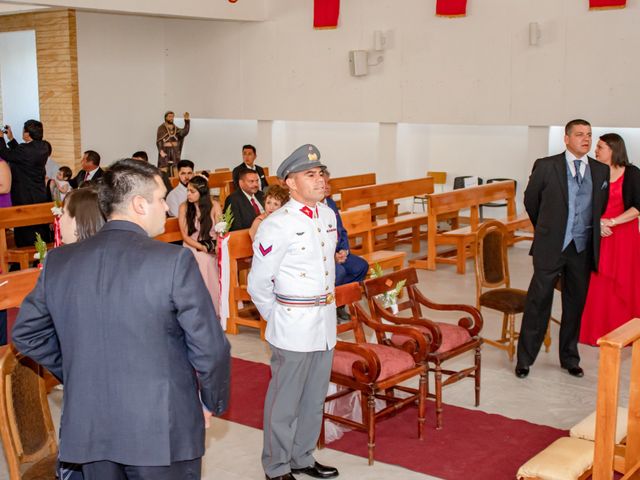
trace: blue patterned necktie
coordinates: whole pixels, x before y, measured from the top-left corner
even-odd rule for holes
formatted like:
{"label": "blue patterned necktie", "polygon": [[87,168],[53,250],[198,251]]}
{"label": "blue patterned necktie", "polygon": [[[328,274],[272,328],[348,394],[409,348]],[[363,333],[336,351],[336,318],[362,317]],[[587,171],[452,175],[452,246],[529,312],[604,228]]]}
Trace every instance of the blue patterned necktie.
{"label": "blue patterned necktie", "polygon": [[583,180],[582,176],[580,172],[580,166],[582,162],[581,161],[576,159],[575,161],[574,159],[574,164],[576,172],[575,178],[579,187],[582,183],[582,179]]}

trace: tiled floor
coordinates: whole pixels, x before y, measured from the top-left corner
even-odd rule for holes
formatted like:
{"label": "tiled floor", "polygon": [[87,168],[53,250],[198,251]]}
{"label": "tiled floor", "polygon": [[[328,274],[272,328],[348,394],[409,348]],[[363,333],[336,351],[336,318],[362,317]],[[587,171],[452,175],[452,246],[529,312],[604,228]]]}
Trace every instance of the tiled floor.
{"label": "tiled floor", "polygon": [[[595,409],[597,382],[598,348],[580,346],[585,378],[575,379],[559,368],[557,356],[558,326],[552,325],[553,344],[550,353],[541,352],[527,379],[519,380],[513,374],[514,364],[510,363],[505,352],[487,346],[483,347],[481,410],[561,428],[568,428]],[[207,434],[207,451],[204,461],[203,478],[209,480],[224,478],[230,480],[256,480],[264,478],[260,465],[261,431],[251,428],[217,419]],[[453,266],[440,266],[436,272],[420,271],[421,289],[426,295],[440,302],[475,303],[475,281],[470,261],[467,275],[461,276],[456,274]],[[364,480],[380,478],[406,480],[434,478],[378,462],[370,468],[365,459],[326,449],[317,453],[319,462],[338,466],[341,472],[340,478]],[[240,335],[230,337],[233,356],[268,364],[269,352],[267,345],[260,341],[256,332],[244,329]],[[526,289],[531,273],[531,264],[526,241],[510,249],[511,276],[514,287]],[[473,409],[473,388],[471,382],[463,381],[446,388],[444,392],[445,402]],[[484,336],[497,336],[500,318],[489,311],[483,311],[485,323],[483,331]],[[628,387],[624,379],[629,379],[630,351],[623,352],[622,379],[622,404],[627,405]],[[55,390],[50,399],[54,416],[57,422],[60,412],[61,392]],[[4,458],[0,458],[0,480],[8,480]],[[559,317],[559,299],[555,299],[554,316]],[[470,357],[458,361],[471,362]]]}

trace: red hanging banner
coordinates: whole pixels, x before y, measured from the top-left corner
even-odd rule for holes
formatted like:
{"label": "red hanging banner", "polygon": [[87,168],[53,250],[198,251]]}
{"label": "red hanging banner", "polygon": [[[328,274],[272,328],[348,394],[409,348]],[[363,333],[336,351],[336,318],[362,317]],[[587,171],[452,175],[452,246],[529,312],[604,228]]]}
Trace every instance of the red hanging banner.
{"label": "red hanging banner", "polygon": [[333,29],[337,28],[340,6],[340,0],[314,0],[314,28],[319,29]]}
{"label": "red hanging banner", "polygon": [[436,16],[459,17],[466,16],[466,12],[467,0],[436,0]]}
{"label": "red hanging banner", "polygon": [[589,0],[589,6],[590,10],[612,9],[625,8],[626,4],[626,0]]}

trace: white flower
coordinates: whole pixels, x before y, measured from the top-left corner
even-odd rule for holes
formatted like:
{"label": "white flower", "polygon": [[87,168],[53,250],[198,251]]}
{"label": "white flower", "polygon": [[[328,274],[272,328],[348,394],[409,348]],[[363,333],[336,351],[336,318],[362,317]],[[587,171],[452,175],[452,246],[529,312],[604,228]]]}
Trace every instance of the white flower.
{"label": "white flower", "polygon": [[59,217],[61,217],[63,214],[63,208],[58,206],[55,206],[51,208],[51,210],[54,216]]}
{"label": "white flower", "polygon": [[34,259],[39,260],[40,260],[40,255],[37,251],[35,254],[34,252]]}
{"label": "white flower", "polygon": [[214,226],[214,231],[218,233],[218,234],[222,234],[226,233],[227,229],[227,222],[223,221],[219,222]]}

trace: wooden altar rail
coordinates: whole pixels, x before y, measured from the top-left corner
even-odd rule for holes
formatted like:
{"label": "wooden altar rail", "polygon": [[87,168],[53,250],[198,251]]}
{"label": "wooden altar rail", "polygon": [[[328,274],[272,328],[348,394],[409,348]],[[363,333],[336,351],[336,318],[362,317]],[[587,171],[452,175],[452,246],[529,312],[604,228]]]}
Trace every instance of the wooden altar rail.
{"label": "wooden altar rail", "polygon": [[600,354],[596,416],[595,449],[592,480],[609,480],[613,478],[615,451],[615,440],[616,420],[619,397],[621,351],[627,346],[632,345],[632,362],[630,376],[627,437],[624,452],[624,466],[625,474],[622,480],[640,479],[640,318],[635,318],[620,327],[599,339]]}

